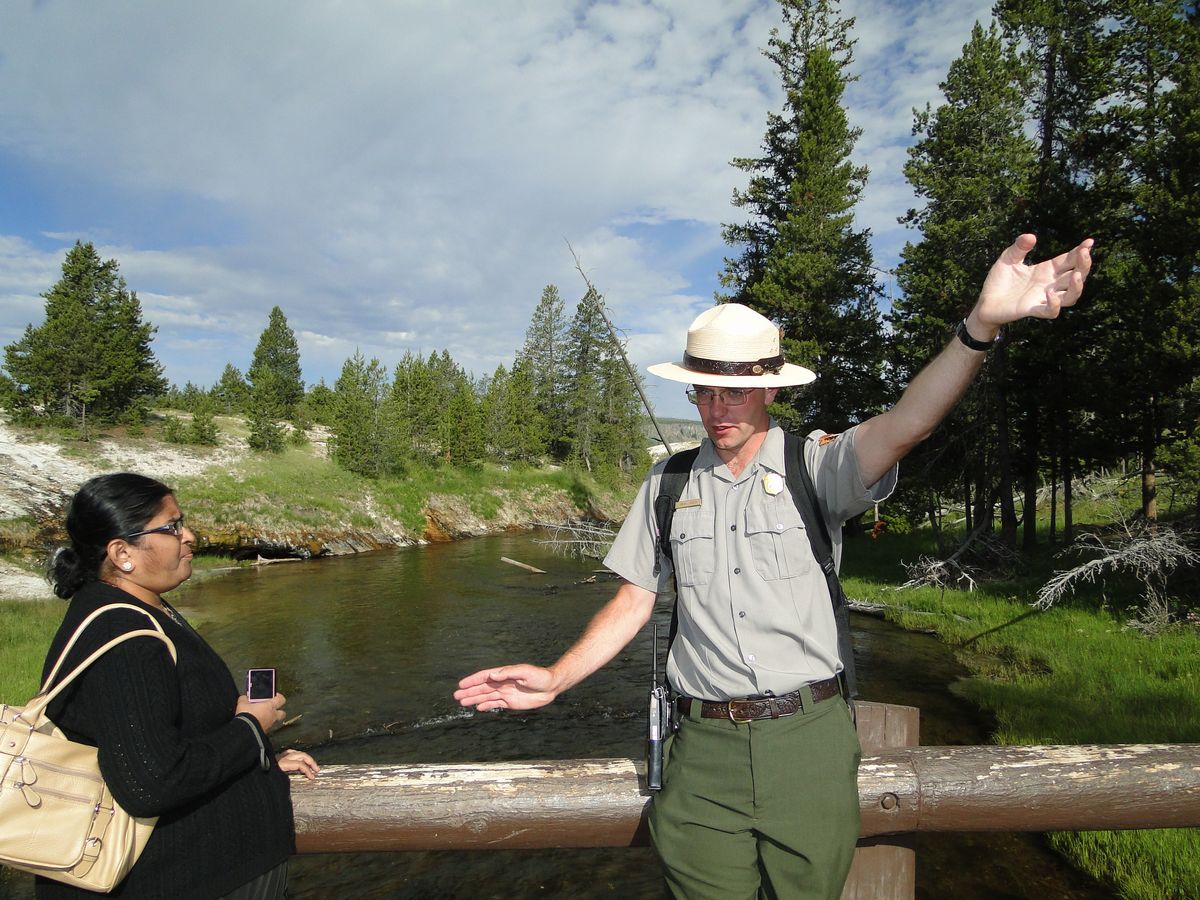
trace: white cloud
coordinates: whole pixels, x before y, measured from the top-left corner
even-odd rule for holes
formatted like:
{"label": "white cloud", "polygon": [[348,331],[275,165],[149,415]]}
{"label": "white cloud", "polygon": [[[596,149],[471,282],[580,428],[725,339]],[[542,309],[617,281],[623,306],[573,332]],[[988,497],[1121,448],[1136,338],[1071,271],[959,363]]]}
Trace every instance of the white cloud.
{"label": "white cloud", "polygon": [[[545,283],[556,283],[569,304],[584,291],[566,240],[606,298],[640,365],[678,356],[686,323],[710,302],[722,253],[720,223],[741,218],[728,199],[745,178],[728,160],[757,152],[768,112],[781,102],[774,71],[760,51],[779,15],[773,2],[642,0],[572,2],[330,4],[276,0],[165,5],[155,0],[116,0],[102,5],[49,2],[6,6],[0,40],[0,188],[33,171],[42,186],[0,220],[0,335],[8,341],[41,315],[39,294],[56,281],[63,252],[75,239],[92,240],[105,258],[113,257],[159,331],[155,346],[171,380],[212,383],[228,361],[244,370],[272,305],[280,305],[298,336],[307,381],[333,380],[356,347],[391,367],[405,351],[448,350],[459,363],[481,375],[512,359]],[[913,202],[900,174],[914,107],[936,99],[937,83],[988,5],[983,2],[851,0],[843,11],[857,17],[859,82],[847,94],[853,121],[865,128],[857,157],[873,169],[858,221],[873,228],[881,256],[894,257],[906,234],[894,221]],[[689,412],[670,386],[669,413]]]}

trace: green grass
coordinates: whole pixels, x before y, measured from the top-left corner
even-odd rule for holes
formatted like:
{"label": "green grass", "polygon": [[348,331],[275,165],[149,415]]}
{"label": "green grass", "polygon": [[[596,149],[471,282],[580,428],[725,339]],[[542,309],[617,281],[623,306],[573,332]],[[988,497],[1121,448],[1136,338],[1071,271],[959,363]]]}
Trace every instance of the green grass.
{"label": "green grass", "polygon": [[403,477],[385,477],[374,483],[374,492],[379,508],[401,522],[408,531],[419,534],[426,530],[425,511],[429,499],[436,495],[461,498],[472,512],[485,521],[493,520],[507,500],[530,505],[547,498],[555,491],[564,491],[578,507],[586,509],[596,500],[614,496],[632,498],[636,483],[628,481],[605,486],[586,475],[566,469],[549,470],[520,466],[502,467],[491,463],[475,468],[454,468],[413,464]]}
{"label": "green grass", "polygon": [[316,457],[308,449],[289,448],[277,456],[265,457],[251,456],[228,471],[207,471],[203,475],[179,478],[174,485],[190,519],[199,525],[221,527],[251,524],[264,530],[307,528],[370,528],[373,523],[369,517],[358,511],[369,491],[369,482]]}
{"label": "green grass", "polygon": [[[997,725],[995,740],[1001,744],[1200,743],[1200,628],[1179,625],[1151,639],[1126,626],[1128,604],[1096,591],[1042,613],[1028,605],[1039,580],[1053,562],[1048,556],[1033,561],[1026,576],[997,585],[985,584],[973,592],[927,588],[898,591],[892,586],[904,579],[896,557],[911,559],[930,549],[919,533],[876,541],[856,540],[847,548],[844,585],[849,597],[888,605],[888,617],[908,628],[934,629],[941,639],[958,648],[957,654],[975,675],[959,688],[966,697],[994,715]],[[1117,886],[1123,897],[1139,900],[1200,897],[1200,829],[1173,829],[1120,832],[1064,833],[1052,835],[1052,844],[1082,869]]]}
{"label": "green grass", "polygon": [[40,676],[47,649],[66,609],[66,602],[57,599],[37,602],[0,600],[0,656],[5,662],[0,668],[0,701],[22,705],[40,688]]}
{"label": "green grass", "polygon": [[22,515],[16,517],[0,519],[0,548],[9,547],[29,546],[36,540],[38,532],[38,523],[31,515]]}
{"label": "green grass", "polygon": [[179,478],[175,485],[188,516],[200,529],[249,526],[265,530],[344,529],[378,529],[378,515],[396,520],[413,536],[421,536],[426,530],[425,510],[434,495],[459,498],[472,513],[485,521],[493,521],[506,503],[515,503],[518,508],[548,498],[552,492],[563,491],[582,509],[604,500],[610,505],[632,497],[637,485],[630,477],[605,484],[570,470],[487,464],[466,469],[413,463],[403,475],[368,479],[346,471],[313,454],[310,448],[289,447],[280,455],[268,457],[251,456],[230,471],[208,471],[198,476]]}

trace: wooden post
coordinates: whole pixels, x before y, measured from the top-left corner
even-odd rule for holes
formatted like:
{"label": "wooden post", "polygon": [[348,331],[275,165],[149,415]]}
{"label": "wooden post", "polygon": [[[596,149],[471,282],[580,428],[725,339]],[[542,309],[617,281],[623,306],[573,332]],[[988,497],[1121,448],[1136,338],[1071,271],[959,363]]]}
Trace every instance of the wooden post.
{"label": "wooden post", "polygon": [[[841,900],[913,900],[915,893],[916,857],[911,835],[889,835],[860,839]],[[855,704],[857,729],[864,757],[873,757],[888,749],[919,746],[919,710],[914,707],[860,701]]]}

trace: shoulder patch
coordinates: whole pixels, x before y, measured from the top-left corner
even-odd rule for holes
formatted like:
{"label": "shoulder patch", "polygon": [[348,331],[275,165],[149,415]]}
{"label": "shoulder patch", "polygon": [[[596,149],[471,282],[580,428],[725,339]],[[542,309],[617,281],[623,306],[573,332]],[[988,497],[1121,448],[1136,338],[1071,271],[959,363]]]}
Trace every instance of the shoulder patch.
{"label": "shoulder patch", "polygon": [[824,446],[833,442],[840,437],[840,433],[835,433],[833,434],[823,434],[818,440],[818,446]]}

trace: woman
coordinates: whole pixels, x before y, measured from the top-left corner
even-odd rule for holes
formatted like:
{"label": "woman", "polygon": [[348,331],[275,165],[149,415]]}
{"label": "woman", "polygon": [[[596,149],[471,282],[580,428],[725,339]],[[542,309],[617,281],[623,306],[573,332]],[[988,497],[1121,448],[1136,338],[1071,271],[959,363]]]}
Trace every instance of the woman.
{"label": "woman", "polygon": [[[71,501],[66,523],[70,542],[52,557],[49,576],[56,593],[71,602],[48,653],[43,680],[83,618],[98,608],[119,602],[143,608],[157,619],[178,650],[175,664],[161,640],[138,638],[120,644],[101,657],[47,709],[49,717],[72,739],[99,747],[100,769],[116,801],[132,815],[160,817],[144,852],[112,896],[148,898],[271,898],[285,896],[287,859],[294,850],[294,830],[287,771],[314,778],[319,768],[308,754],[287,750],[276,760],[266,734],[283,720],[285,697],[251,703],[238,690],[225,663],[162,596],[190,577],[193,536],[169,487],[145,476],[126,473],[97,476],[84,484]],[[118,635],[149,626],[144,616],[131,610],[114,610],[93,620],[60,671],[67,672],[99,646]],[[75,887],[39,878],[35,892],[39,898],[96,896]]]}

